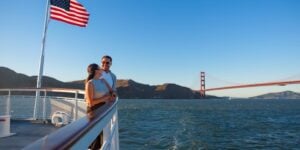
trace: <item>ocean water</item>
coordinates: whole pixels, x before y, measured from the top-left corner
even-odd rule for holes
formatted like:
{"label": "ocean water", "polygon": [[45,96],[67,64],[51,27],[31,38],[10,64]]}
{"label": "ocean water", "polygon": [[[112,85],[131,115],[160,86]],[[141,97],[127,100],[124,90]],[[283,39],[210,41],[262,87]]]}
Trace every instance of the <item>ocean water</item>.
{"label": "ocean water", "polygon": [[146,149],[153,150],[163,150],[167,149],[171,150],[202,149],[300,149],[300,100],[120,100],[119,107],[119,125],[120,149],[125,150]]}

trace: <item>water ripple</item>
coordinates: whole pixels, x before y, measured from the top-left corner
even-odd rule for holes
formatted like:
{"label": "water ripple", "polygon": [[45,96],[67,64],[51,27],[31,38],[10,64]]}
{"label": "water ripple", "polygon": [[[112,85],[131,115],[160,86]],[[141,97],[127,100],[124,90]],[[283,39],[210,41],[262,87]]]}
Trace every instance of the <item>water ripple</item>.
{"label": "water ripple", "polygon": [[298,149],[300,142],[300,100],[234,100],[230,101],[220,100],[120,100],[119,109],[120,148],[126,150],[143,149],[156,150],[163,149],[175,150],[186,149],[256,149]]}

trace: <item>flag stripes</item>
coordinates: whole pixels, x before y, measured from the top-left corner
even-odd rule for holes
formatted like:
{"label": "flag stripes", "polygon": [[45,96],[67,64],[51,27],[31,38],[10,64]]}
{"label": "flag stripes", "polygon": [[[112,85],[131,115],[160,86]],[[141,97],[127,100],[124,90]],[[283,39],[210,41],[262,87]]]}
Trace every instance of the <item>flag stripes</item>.
{"label": "flag stripes", "polygon": [[50,18],[74,25],[76,25],[82,27],[86,27],[87,24],[89,19],[89,14],[83,6],[75,0],[51,0],[50,3]]}

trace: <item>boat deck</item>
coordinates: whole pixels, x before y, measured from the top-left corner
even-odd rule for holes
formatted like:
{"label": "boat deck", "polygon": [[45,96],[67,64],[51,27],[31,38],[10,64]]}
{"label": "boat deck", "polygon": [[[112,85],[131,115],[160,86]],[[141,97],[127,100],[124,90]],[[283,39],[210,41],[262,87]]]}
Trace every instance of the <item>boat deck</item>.
{"label": "boat deck", "polygon": [[31,143],[60,128],[56,127],[50,123],[44,123],[36,121],[22,120],[11,120],[10,125],[10,131],[11,133],[15,133],[16,134],[8,137],[0,138],[0,149],[6,150],[15,149],[21,149],[25,147]]}

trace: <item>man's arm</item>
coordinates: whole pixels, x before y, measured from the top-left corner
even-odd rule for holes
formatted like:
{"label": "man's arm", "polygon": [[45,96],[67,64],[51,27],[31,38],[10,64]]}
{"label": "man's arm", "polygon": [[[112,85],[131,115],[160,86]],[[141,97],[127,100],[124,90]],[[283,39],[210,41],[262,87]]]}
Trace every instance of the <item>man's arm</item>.
{"label": "man's arm", "polygon": [[112,77],[113,81],[113,85],[112,88],[115,93],[117,93],[117,79],[116,75],[111,72]]}

